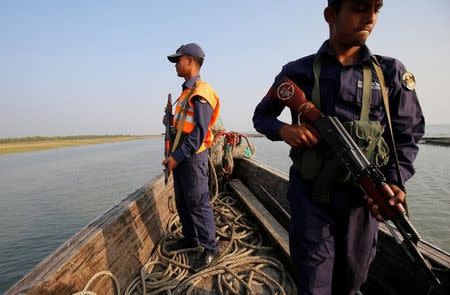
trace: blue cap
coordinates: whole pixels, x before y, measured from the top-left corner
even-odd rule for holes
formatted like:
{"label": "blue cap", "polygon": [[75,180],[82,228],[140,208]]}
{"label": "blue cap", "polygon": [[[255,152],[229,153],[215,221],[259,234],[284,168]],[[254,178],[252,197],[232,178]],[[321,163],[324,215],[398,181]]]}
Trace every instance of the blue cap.
{"label": "blue cap", "polygon": [[176,51],[176,53],[168,56],[167,57],[170,62],[175,63],[177,62],[178,57],[185,55],[187,55],[203,60],[205,56],[205,55],[203,51],[200,46],[195,43],[188,43],[190,44],[183,45],[179,47]]}

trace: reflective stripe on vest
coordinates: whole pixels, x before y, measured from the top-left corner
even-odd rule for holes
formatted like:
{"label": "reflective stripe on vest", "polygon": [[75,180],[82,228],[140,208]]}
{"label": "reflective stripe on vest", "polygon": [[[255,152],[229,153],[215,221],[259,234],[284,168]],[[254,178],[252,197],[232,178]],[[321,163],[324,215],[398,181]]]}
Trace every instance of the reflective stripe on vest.
{"label": "reflective stripe on vest", "polygon": [[[195,117],[195,111],[192,98],[196,96],[200,96],[208,102],[213,109],[213,113],[210,121],[208,125],[208,130],[201,146],[196,153],[200,153],[211,146],[213,139],[212,127],[219,115],[220,105],[219,98],[213,88],[206,82],[199,80],[194,87],[194,89],[191,94],[191,89],[185,89],[181,94],[175,109],[174,117],[176,118],[174,126],[178,131],[181,127],[181,131],[185,134],[190,134],[193,130],[195,126],[194,115]],[[185,107],[188,107],[183,123],[179,118],[181,118]]]}

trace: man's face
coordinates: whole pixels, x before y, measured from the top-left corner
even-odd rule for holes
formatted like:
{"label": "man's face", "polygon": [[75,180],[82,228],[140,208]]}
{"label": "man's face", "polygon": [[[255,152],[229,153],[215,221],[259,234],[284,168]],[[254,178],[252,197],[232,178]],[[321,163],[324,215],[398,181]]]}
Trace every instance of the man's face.
{"label": "man's face", "polygon": [[359,46],[364,45],[375,25],[378,17],[379,11],[382,5],[382,1],[378,0],[348,0],[342,2],[341,9],[337,12],[334,13],[331,21],[331,31],[335,39],[344,46]]}
{"label": "man's face", "polygon": [[183,56],[178,57],[177,61],[175,65],[178,77],[184,77],[189,73],[191,58],[187,56],[183,55]]}

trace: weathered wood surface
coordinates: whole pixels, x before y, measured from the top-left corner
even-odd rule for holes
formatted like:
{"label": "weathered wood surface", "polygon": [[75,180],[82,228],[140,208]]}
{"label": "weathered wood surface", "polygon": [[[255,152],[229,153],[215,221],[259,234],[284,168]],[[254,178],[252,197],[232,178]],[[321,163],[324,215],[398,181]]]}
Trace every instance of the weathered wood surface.
{"label": "weathered wood surface", "polygon": [[[173,193],[173,183],[169,180],[169,186],[164,186],[164,177],[159,177],[133,193],[117,205],[76,234],[39,264],[19,282],[8,290],[5,294],[71,294],[82,290],[85,285],[95,273],[105,270],[109,270],[117,277],[122,291],[126,288],[131,281],[139,274],[141,268],[148,258],[154,246],[165,230],[165,225],[170,214],[168,207],[168,199]],[[107,277],[101,277],[94,283],[95,288],[89,289],[100,294],[114,294],[113,281]]]}
{"label": "weathered wood surface", "polygon": [[289,248],[288,233],[286,229],[280,225],[277,221],[258,200],[239,179],[231,179],[228,183],[232,190],[234,192],[238,195],[241,201],[262,226],[269,234],[285,256],[289,257]]}
{"label": "weathered wood surface", "polygon": [[[407,294],[428,294],[429,282],[419,267],[411,261],[396,242],[384,224],[380,224],[378,238],[377,256],[371,266],[368,280],[363,287],[363,294],[390,294],[394,295]],[[289,208],[286,194],[288,187],[288,175],[255,160],[239,159],[235,161],[235,177],[241,180],[267,209],[287,230],[289,221]],[[450,294],[450,254],[425,242],[418,245],[418,249],[433,267],[444,270],[436,272],[444,286],[436,288],[429,294],[446,295]],[[278,207],[283,206],[283,210]]]}
{"label": "weathered wood surface", "polygon": [[235,173],[234,177],[240,179],[279,222],[283,227],[287,229],[289,225],[290,216],[289,213],[289,205],[286,196],[287,191],[288,175],[269,166],[263,163],[258,162],[254,160],[240,159],[235,159]]}

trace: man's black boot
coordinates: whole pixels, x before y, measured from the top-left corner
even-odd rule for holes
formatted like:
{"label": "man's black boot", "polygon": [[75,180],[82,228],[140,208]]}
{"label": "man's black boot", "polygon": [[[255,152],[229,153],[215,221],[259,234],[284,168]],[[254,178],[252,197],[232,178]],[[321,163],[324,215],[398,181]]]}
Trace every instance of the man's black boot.
{"label": "man's black boot", "polygon": [[217,253],[217,250],[209,250],[205,249],[202,253],[200,253],[196,261],[195,261],[193,269],[197,272],[206,268],[211,264]]}
{"label": "man's black boot", "polygon": [[199,245],[199,243],[185,238],[183,238],[173,242],[173,243],[167,246],[166,249],[169,252],[176,251],[193,248],[197,248]]}

